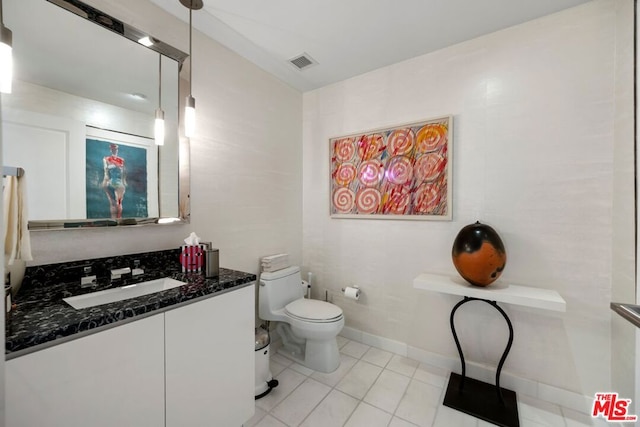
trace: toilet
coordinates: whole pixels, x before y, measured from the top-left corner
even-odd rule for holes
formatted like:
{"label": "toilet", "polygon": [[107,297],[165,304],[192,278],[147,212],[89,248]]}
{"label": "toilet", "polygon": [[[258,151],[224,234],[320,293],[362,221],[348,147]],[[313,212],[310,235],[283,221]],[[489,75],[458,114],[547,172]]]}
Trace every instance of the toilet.
{"label": "toilet", "polygon": [[313,370],[325,373],[333,372],[339,367],[340,359],[336,338],[344,325],[344,316],[341,308],[328,302],[304,298],[306,286],[302,281],[299,267],[290,267],[274,272],[262,272],[259,281],[258,311],[259,317],[264,320],[279,322],[276,329],[282,340],[282,349],[286,355],[303,365]]}

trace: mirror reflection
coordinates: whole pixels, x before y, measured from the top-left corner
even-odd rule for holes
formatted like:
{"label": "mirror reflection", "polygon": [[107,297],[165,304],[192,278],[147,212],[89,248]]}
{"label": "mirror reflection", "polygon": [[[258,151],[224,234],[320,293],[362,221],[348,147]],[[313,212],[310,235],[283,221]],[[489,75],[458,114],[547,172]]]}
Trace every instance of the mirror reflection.
{"label": "mirror reflection", "polygon": [[[186,175],[180,184],[180,172],[179,104],[179,86],[181,63],[187,55],[156,40],[157,47],[169,51],[171,58],[127,38],[140,32],[98,11],[96,23],[75,14],[96,18],[95,10],[75,0],[4,0],[4,23],[13,30],[14,74],[13,94],[2,96],[3,165],[20,167],[25,170],[30,228],[47,227],[69,227],[157,222],[158,217],[188,217],[188,207],[180,203],[180,192],[188,191]],[[165,145],[159,146],[154,143],[154,119],[158,107],[165,112]],[[63,3],[76,9],[72,13],[58,5]],[[100,26],[106,25],[120,34]]]}

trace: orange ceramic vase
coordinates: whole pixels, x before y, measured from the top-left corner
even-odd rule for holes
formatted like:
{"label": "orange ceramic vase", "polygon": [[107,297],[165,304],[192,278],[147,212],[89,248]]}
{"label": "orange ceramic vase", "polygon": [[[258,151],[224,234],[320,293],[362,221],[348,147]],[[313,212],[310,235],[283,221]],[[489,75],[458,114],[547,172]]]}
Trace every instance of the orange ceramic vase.
{"label": "orange ceramic vase", "polygon": [[501,274],[506,264],[506,252],[502,241],[496,231],[490,226],[477,222],[464,227],[455,238],[452,250],[452,257],[455,268],[463,278],[473,285],[485,287],[494,282]]}

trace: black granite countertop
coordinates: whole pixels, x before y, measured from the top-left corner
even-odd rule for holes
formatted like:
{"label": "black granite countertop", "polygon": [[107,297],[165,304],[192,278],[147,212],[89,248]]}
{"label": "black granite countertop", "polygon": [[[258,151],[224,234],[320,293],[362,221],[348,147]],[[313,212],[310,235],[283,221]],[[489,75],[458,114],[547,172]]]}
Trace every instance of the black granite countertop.
{"label": "black granite countertop", "polygon": [[[69,268],[87,266],[87,261],[32,268],[25,276],[25,280],[14,300],[16,306],[7,318],[5,333],[6,337],[5,350],[6,358],[9,359],[114,326],[184,305],[192,302],[246,286],[255,280],[257,275],[221,268],[218,278],[206,279],[202,273],[182,273],[178,260],[179,251],[138,254],[132,257],[143,260],[144,275],[113,286],[108,284],[109,280],[98,275],[98,286],[94,289],[80,289],[79,280],[59,282]],[[175,288],[139,297],[83,309],[75,309],[62,300],[66,297],[164,277],[169,277],[188,283]],[[98,272],[113,266],[125,266],[123,257],[91,260]],[[148,264],[154,264],[150,269]]]}

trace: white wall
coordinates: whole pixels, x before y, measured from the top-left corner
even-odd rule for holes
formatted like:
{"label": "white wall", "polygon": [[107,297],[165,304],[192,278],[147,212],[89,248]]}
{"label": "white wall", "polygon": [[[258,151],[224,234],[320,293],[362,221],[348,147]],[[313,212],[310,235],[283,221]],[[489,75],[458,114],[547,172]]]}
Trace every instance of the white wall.
{"label": "white wall", "polygon": [[[191,224],[187,226],[141,227],[101,230],[69,230],[32,233],[33,265],[55,262],[178,247],[191,230],[220,249],[220,266],[252,272],[257,271],[259,256],[280,251],[290,251],[294,262],[301,262],[301,123],[302,97],[300,93],[195,30],[193,44],[195,63],[193,74],[193,94],[197,101],[198,132],[191,140]],[[131,2],[123,0],[92,0],[88,3],[184,51],[188,51],[188,25],[145,0]]]}
{"label": "white wall", "polygon": [[[431,353],[458,358],[448,324],[450,310],[458,298],[412,289],[412,279],[423,271],[456,274],[450,256],[453,239],[462,227],[479,219],[497,229],[507,247],[508,259],[503,281],[557,290],[567,301],[567,314],[558,315],[505,305],[516,330],[514,346],[504,368],[507,373],[585,395],[610,388],[610,310],[612,270],[612,196],[614,153],[616,2],[607,0],[591,3],[381,69],[304,94],[303,111],[303,246],[304,264],[317,278],[313,296],[320,297],[329,288],[332,300],[344,309],[347,326],[405,343]],[[454,114],[453,222],[330,219],[329,214],[329,137],[439,116]],[[455,319],[469,360],[494,366],[506,342],[507,329],[501,317],[490,306],[474,303],[461,310]],[[342,298],[339,288],[355,284],[360,286],[364,295],[357,303]],[[627,270],[634,257],[625,252],[623,269]],[[629,179],[627,167],[620,178]]]}

